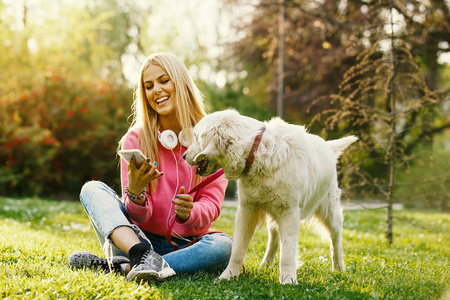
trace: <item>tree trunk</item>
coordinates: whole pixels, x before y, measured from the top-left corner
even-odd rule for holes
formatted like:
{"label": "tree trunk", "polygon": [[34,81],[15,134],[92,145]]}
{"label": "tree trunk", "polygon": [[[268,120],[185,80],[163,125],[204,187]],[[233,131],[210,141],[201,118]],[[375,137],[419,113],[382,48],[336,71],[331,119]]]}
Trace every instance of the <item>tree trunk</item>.
{"label": "tree trunk", "polygon": [[[395,179],[395,175],[396,171],[395,164],[395,153],[391,154],[390,170],[390,174],[389,189],[387,197],[387,210],[386,223],[387,227],[386,232],[386,237],[390,245],[391,244],[393,243],[393,207],[394,199]],[[395,146],[393,148],[392,150],[395,150]],[[394,142],[395,144],[395,138],[394,140],[393,138]]]}
{"label": "tree trunk", "polygon": [[395,86],[396,68],[395,45],[395,35],[394,30],[392,1],[390,1],[391,25],[391,72],[392,72],[390,80],[388,83],[387,95],[390,108],[390,112],[391,116],[390,121],[390,127],[391,133],[387,157],[389,164],[390,171],[389,174],[389,182],[387,198],[387,214],[386,223],[387,221],[386,237],[389,243],[393,244],[393,207],[395,186],[396,166],[396,145],[397,141],[396,126],[397,117],[396,112],[396,101]]}
{"label": "tree trunk", "polygon": [[278,84],[277,107],[277,113],[279,117],[284,118],[284,63],[285,41],[285,5],[284,0],[280,0],[279,5],[279,25],[278,48]]}

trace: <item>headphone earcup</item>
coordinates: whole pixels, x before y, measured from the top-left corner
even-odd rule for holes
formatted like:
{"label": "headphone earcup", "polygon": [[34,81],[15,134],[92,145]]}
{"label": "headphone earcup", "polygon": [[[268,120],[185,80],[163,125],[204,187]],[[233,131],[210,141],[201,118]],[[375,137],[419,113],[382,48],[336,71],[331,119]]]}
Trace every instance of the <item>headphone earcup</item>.
{"label": "headphone earcup", "polygon": [[164,131],[158,135],[158,138],[162,146],[167,149],[170,150],[174,149],[177,146],[178,142],[177,135],[171,130],[166,130]]}
{"label": "headphone earcup", "polygon": [[[179,141],[182,145],[183,146],[187,148],[192,144],[192,135],[191,133],[191,138],[189,138],[189,134],[186,134],[182,131],[180,131],[178,138]],[[192,134],[192,129],[190,131]]]}

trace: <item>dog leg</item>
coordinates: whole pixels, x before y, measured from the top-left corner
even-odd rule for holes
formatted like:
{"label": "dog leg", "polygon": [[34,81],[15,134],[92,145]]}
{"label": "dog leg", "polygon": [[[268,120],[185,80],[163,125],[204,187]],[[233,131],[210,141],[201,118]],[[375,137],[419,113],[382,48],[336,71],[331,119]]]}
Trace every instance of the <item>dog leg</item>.
{"label": "dog leg", "polygon": [[338,270],[345,271],[345,266],[343,258],[342,238],[341,237],[340,230],[338,234],[338,232],[332,233],[332,236],[334,236],[334,238],[332,238],[332,242],[330,248],[332,255],[332,259],[333,267],[332,265],[333,270]]}
{"label": "dog leg", "polygon": [[243,206],[239,205],[236,216],[235,227],[235,232],[234,239],[232,247],[232,251],[229,263],[227,267],[223,272],[218,279],[219,280],[227,279],[228,281],[231,277],[235,277],[239,276],[243,263],[246,251],[248,247],[250,241],[254,234],[256,226],[261,218],[260,212],[256,208],[252,207]]}
{"label": "dog leg", "polygon": [[342,208],[340,204],[340,191],[337,187],[334,192],[330,192],[330,199],[326,208],[320,207],[318,211],[315,215],[321,222],[325,227],[329,233],[331,241],[330,246],[331,253],[332,259],[332,266],[333,270],[338,270],[345,271],[345,266],[343,258],[342,236],[341,234],[343,223],[343,219]]}
{"label": "dog leg", "polygon": [[279,241],[280,237],[279,236],[278,225],[275,220],[272,219],[274,218],[268,217],[267,225],[268,231],[268,242],[266,250],[265,255],[260,265],[260,268],[264,267],[268,267],[272,266],[276,254],[279,246]]}
{"label": "dog leg", "polygon": [[281,243],[280,272],[280,283],[285,284],[297,284],[296,269],[296,252],[298,241],[298,233],[300,226],[300,209],[292,209],[282,215],[279,221],[279,228]]}
{"label": "dog leg", "polygon": [[331,220],[328,220],[329,224],[329,229],[331,240],[330,248],[332,257],[332,266],[333,270],[338,270],[345,271],[345,266],[343,258],[342,235],[341,235],[343,219],[342,212],[340,206],[336,210],[335,215],[331,217]]}

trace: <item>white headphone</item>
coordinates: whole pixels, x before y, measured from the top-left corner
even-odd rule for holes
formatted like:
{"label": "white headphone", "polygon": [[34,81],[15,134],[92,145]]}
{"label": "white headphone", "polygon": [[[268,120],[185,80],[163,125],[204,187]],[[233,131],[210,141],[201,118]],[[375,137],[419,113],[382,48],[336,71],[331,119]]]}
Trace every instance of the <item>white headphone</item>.
{"label": "white headphone", "polygon": [[189,139],[188,135],[183,133],[181,130],[178,136],[171,130],[166,130],[161,133],[159,131],[158,138],[162,146],[167,149],[170,150],[174,149],[178,144],[179,141],[184,147],[189,147],[191,144],[190,140],[193,138]]}

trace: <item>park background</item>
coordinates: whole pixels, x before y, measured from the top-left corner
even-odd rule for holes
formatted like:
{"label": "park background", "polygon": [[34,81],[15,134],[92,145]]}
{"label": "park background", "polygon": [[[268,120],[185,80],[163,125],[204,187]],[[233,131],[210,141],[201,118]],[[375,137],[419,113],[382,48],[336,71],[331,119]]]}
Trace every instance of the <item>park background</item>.
{"label": "park background", "polygon": [[[49,0],[23,1],[1,0],[0,5],[1,66],[0,93],[0,194],[10,196],[39,196],[74,199],[85,181],[97,178],[119,189],[117,143],[129,127],[133,90],[140,64],[146,55],[159,51],[172,52],[184,61],[204,95],[209,112],[234,107],[244,114],[264,121],[279,114],[289,122],[308,126],[311,132],[328,139],[354,134],[361,139],[341,160],[341,181],[348,199],[384,199],[388,190],[382,186],[396,185],[392,197],[408,206],[448,209],[450,144],[449,90],[450,86],[449,1],[402,1],[398,2],[380,1],[285,1],[282,23],[278,1],[196,1],[121,1],[117,0],[89,1]],[[227,196],[233,197],[235,188],[232,182]],[[390,165],[396,165],[395,176],[390,176]],[[392,98],[396,101],[393,113]]]}
{"label": "park background", "polygon": [[[118,142],[129,126],[134,86],[143,57],[154,52],[172,52],[183,60],[204,96],[208,112],[234,107],[243,114],[263,121],[280,114],[286,121],[307,126],[311,133],[330,139],[352,134],[360,139],[346,151],[338,164],[340,185],[343,189],[343,202],[360,203],[362,207],[370,207],[371,203],[382,203],[387,217],[378,220],[389,243],[393,244],[394,203],[414,211],[449,212],[450,194],[450,2],[446,0],[402,1],[300,0],[168,0],[164,1],[78,0],[0,0],[0,195],[4,200],[4,210],[7,216],[12,203],[36,203],[45,207],[38,199],[77,200],[83,182],[94,179],[103,181],[119,192],[120,187],[117,151]],[[235,199],[236,183],[230,182],[226,198]],[[445,226],[432,220],[423,226]],[[412,228],[415,219],[403,216]],[[25,212],[30,219],[36,217]]]}

